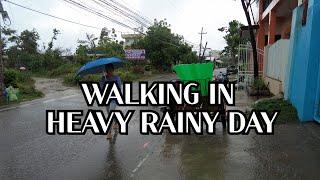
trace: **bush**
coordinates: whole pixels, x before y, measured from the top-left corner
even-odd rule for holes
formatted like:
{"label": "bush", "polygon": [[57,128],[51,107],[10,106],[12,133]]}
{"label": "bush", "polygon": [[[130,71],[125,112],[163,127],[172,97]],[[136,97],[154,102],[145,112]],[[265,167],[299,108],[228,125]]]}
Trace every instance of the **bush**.
{"label": "bush", "polygon": [[81,66],[80,64],[73,64],[67,63],[65,64],[60,66],[53,70],[49,72],[49,76],[53,77],[57,77],[63,75],[74,74],[78,71]]}
{"label": "bush", "polygon": [[137,79],[138,79],[139,76],[138,75],[131,72],[130,71],[118,70],[117,73],[120,77],[122,81],[133,81]]}
{"label": "bush", "polygon": [[65,75],[64,75],[63,79],[63,83],[70,86],[77,85],[78,79],[79,78],[76,78],[74,73],[69,73]]}
{"label": "bush", "polygon": [[79,78],[81,77],[77,77],[76,78],[75,73],[69,73],[65,75],[63,79],[64,84],[71,86],[75,86],[76,85],[80,82],[99,82],[101,79],[101,75],[89,75]]}
{"label": "bush", "polygon": [[37,97],[41,97],[43,96],[42,92],[36,90],[34,85],[35,83],[35,81],[31,78],[30,73],[26,72],[21,72],[17,70],[13,69],[6,69],[4,74],[5,78],[5,83],[6,87],[12,86],[19,89],[21,99],[33,99]]}
{"label": "bush", "polygon": [[253,88],[257,90],[268,90],[268,88],[265,84],[263,80],[264,79],[258,78],[260,79],[255,80],[253,84]]}
{"label": "bush", "polygon": [[30,73],[26,72],[21,72],[17,70],[13,69],[6,69],[4,73],[4,82],[7,87],[11,85],[11,86],[16,87],[19,83],[30,82],[32,83],[34,81],[31,78]]}
{"label": "bush", "polygon": [[137,65],[132,68],[132,72],[136,74],[143,74],[144,72],[144,68],[141,66]]}
{"label": "bush", "polygon": [[9,70],[5,70],[4,75],[4,82],[7,87],[10,86],[10,85],[15,87],[18,84],[16,84],[18,76],[18,72],[15,70],[11,69]]}
{"label": "bush", "polygon": [[276,119],[276,123],[299,122],[297,121],[299,120],[296,109],[287,101],[286,101],[283,99],[269,99],[267,100],[263,100],[253,105],[253,109],[258,110],[270,112],[270,113],[276,111],[274,110],[280,111],[280,113],[277,120]]}

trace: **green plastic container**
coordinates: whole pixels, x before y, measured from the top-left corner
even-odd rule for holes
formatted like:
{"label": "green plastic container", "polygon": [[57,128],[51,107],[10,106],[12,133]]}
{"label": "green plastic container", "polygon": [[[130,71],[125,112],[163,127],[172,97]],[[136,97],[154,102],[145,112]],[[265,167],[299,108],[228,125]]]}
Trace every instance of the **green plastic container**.
{"label": "green plastic container", "polygon": [[208,82],[213,80],[213,76],[214,64],[212,63],[199,63],[197,64],[182,64],[174,66],[174,68],[173,68],[180,80],[184,82],[194,81],[199,83],[200,85],[200,91],[202,96],[207,96],[208,94]]}

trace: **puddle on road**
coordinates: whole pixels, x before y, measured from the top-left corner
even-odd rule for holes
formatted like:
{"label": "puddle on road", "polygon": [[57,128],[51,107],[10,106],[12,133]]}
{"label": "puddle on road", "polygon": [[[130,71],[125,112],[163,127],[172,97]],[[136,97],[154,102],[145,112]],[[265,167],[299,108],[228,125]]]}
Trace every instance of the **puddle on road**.
{"label": "puddle on road", "polygon": [[243,177],[250,177],[251,171],[256,162],[245,150],[250,148],[252,139],[247,136],[242,138],[238,137],[232,137],[225,134],[218,134],[216,135],[205,135],[199,136],[195,135],[177,136],[173,136],[169,134],[164,135],[165,143],[161,152],[165,159],[175,158],[180,162],[179,167],[181,179],[210,179],[214,177],[218,179],[223,179],[229,177],[233,177],[234,173],[239,173],[243,174]]}

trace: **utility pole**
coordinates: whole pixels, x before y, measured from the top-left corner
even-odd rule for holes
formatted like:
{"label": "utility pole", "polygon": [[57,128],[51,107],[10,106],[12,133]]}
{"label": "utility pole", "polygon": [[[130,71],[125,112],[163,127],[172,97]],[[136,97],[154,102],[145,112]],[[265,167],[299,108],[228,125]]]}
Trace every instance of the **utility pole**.
{"label": "utility pole", "polygon": [[207,49],[207,46],[208,42],[206,42],[203,52],[202,57],[202,59],[204,59],[205,53]]}
{"label": "utility pole", "polygon": [[203,34],[207,34],[207,32],[203,32],[203,26],[200,33],[199,33],[201,37],[200,39],[200,43],[199,47],[200,45],[199,50],[199,60],[201,60],[202,44],[202,40]]}

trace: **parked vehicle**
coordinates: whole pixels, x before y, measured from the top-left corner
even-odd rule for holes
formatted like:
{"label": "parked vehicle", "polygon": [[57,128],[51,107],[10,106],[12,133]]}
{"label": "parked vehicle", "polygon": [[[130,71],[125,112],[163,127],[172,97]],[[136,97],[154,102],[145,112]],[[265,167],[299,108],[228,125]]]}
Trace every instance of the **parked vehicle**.
{"label": "parked vehicle", "polygon": [[[198,105],[192,106],[186,104],[182,105],[177,105],[171,102],[168,108],[171,111],[187,110],[215,112],[219,111],[222,114],[220,120],[222,123],[223,129],[225,129],[227,124],[226,117],[226,105],[224,101],[222,105],[210,105],[208,99],[208,81],[212,81],[214,66],[212,63],[205,63],[201,64],[187,64],[175,65],[174,69],[179,79],[174,80],[170,81],[174,83],[184,82],[194,81],[199,83],[201,96],[200,102]],[[226,73],[222,73],[222,75],[219,75],[219,80],[215,79],[215,81],[220,82],[228,82]]]}
{"label": "parked vehicle", "polygon": [[223,73],[221,72],[215,76],[215,81],[218,82],[225,83],[229,82],[229,78],[228,75],[230,74],[227,73]]}
{"label": "parked vehicle", "polygon": [[238,72],[238,68],[234,65],[230,65],[232,66],[227,67],[227,74],[237,74]]}

